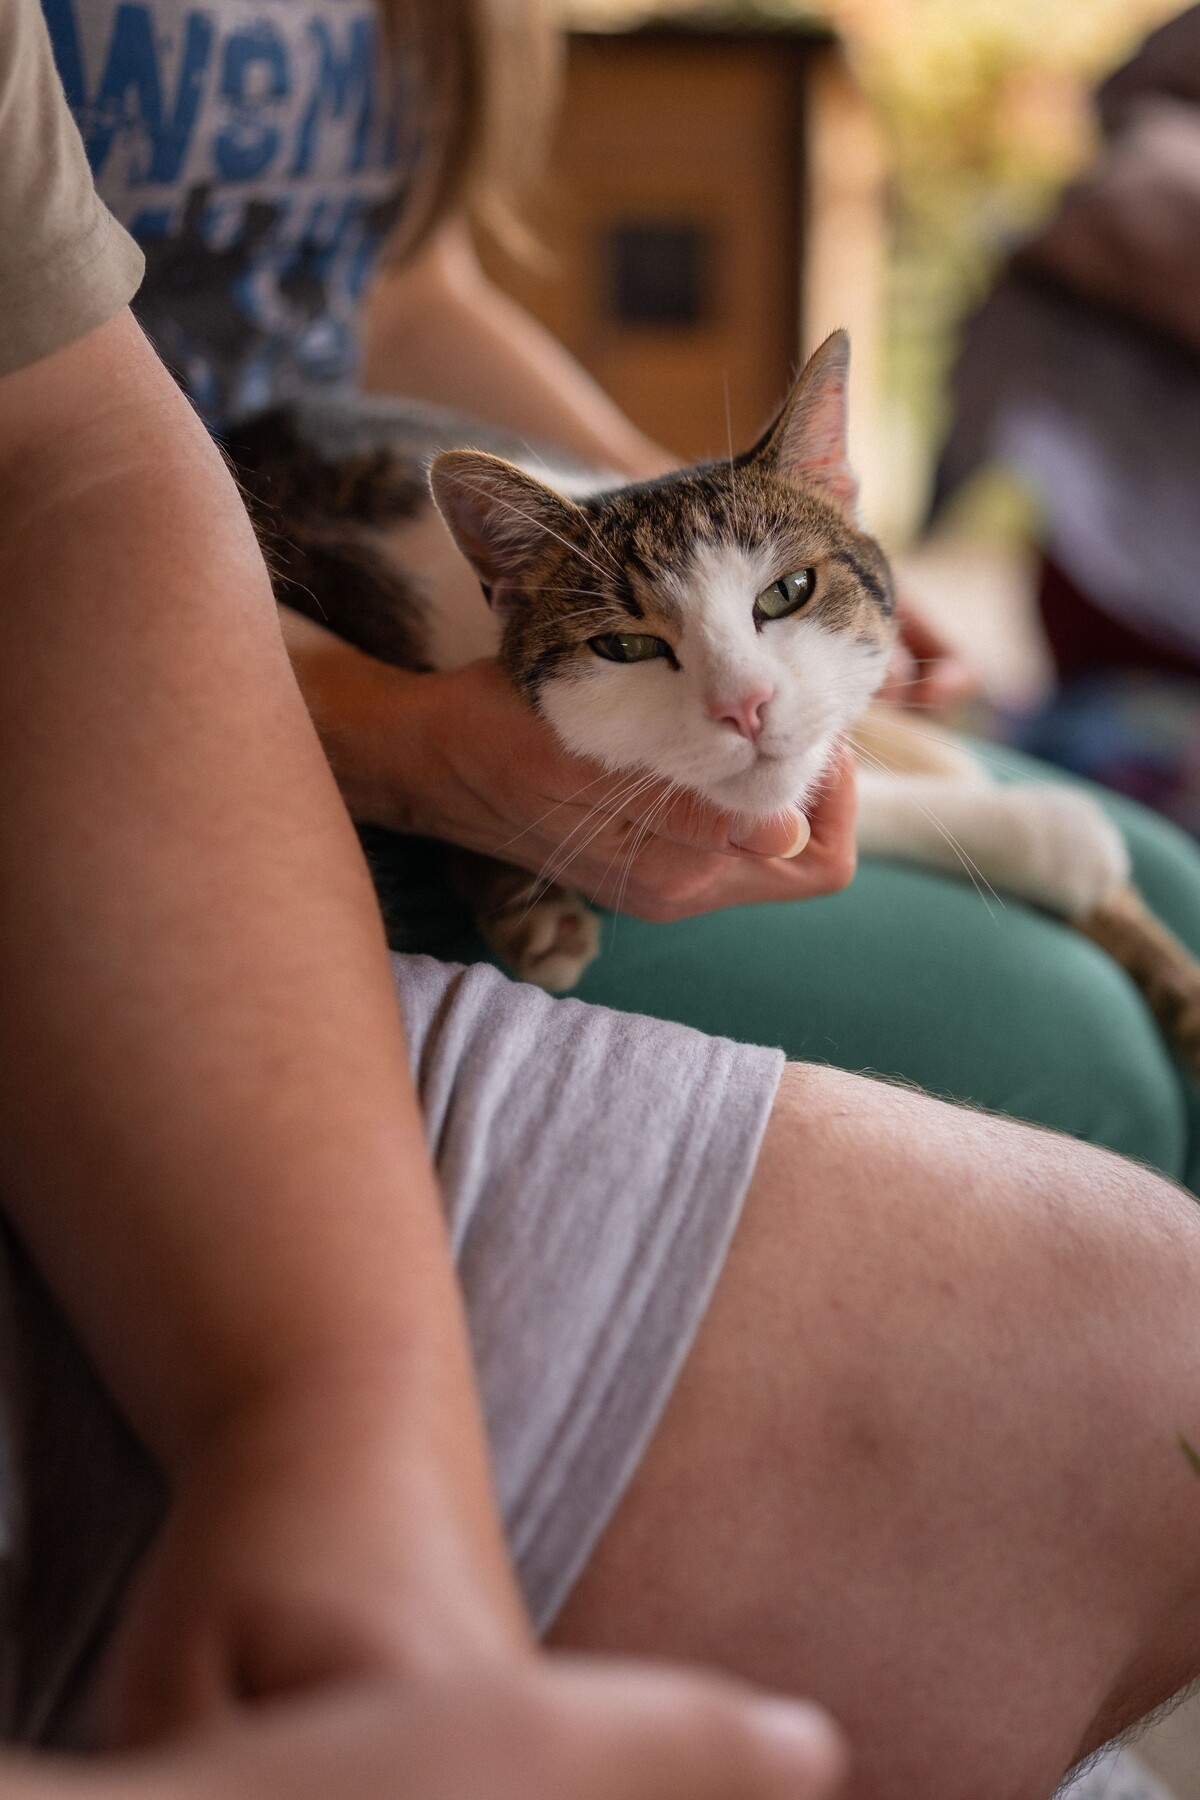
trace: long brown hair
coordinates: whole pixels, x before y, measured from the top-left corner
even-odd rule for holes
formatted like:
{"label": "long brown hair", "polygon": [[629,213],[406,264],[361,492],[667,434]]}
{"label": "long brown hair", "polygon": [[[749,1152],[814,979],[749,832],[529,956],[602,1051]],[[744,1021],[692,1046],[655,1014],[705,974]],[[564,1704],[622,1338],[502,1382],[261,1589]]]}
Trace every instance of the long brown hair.
{"label": "long brown hair", "polygon": [[462,209],[512,253],[526,256],[535,243],[520,214],[521,202],[541,172],[558,94],[561,65],[561,39],[555,23],[555,0],[379,0],[389,48],[415,66],[431,153],[423,159],[428,174],[410,201],[388,251],[388,261],[404,260],[423,244],[436,225],[453,212]]}

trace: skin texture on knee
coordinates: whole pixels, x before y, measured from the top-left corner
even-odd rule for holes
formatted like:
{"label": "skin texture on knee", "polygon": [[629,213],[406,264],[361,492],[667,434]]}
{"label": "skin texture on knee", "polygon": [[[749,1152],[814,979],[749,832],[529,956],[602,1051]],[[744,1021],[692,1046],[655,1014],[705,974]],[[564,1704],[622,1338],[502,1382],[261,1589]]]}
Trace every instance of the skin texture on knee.
{"label": "skin texture on knee", "polygon": [[1042,1800],[1070,1765],[1200,1670],[1200,1483],[1178,1442],[1200,1432],[1200,1215],[1177,1189],[1131,1164],[1053,1136],[823,1069],[794,1069],[786,1079],[734,1244],[704,1324],[642,1467],[551,1634],[562,1645],[690,1658],[819,1699],[848,1731],[854,1800]]}

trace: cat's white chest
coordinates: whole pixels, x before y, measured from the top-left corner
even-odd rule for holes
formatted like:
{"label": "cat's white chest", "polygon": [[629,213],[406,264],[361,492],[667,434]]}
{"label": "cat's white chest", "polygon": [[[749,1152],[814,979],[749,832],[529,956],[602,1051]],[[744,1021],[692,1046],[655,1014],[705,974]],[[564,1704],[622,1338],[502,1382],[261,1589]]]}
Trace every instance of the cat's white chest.
{"label": "cat's white chest", "polygon": [[458,549],[436,508],[429,504],[413,519],[387,530],[383,546],[419,591],[425,655],[436,671],[452,670],[474,660],[497,655],[502,625],[484,599],[477,575]]}

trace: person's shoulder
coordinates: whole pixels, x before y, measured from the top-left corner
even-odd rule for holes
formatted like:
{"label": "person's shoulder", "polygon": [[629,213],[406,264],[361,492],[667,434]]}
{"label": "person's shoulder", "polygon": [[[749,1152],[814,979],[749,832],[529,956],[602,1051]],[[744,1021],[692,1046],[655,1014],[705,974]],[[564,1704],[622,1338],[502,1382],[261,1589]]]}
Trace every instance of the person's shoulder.
{"label": "person's shoulder", "polygon": [[39,0],[4,0],[0,7],[0,373],[21,367],[84,335],[125,306],[139,285],[142,269],[141,254],[97,199],[83,145],[63,93]]}

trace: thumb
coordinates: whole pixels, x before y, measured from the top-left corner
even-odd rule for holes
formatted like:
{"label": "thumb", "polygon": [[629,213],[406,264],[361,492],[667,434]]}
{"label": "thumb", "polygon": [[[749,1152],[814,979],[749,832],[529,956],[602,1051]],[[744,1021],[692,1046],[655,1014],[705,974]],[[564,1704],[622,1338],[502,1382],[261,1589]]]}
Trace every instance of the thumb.
{"label": "thumb", "polygon": [[[572,1779],[563,1781],[560,1789],[574,1800],[609,1800],[618,1793],[625,1800],[827,1800],[840,1786],[846,1763],[841,1740],[831,1720],[816,1706],[760,1696],[729,1681],[654,1667],[627,1665],[599,1674],[584,1664],[567,1681],[579,1680],[576,1704],[564,1709],[564,1754],[570,1758]],[[578,1780],[581,1768],[590,1772],[586,1784]]]}
{"label": "thumb", "polygon": [[770,858],[796,856],[806,847],[811,834],[808,818],[797,807],[791,807],[762,819],[728,813],[689,794],[683,794],[664,809],[653,809],[655,836],[685,845],[691,849],[732,855],[747,854]]}
{"label": "thumb", "polygon": [[787,859],[799,855],[809,842],[811,829],[808,819],[803,812],[789,810],[759,821],[741,819],[730,834],[730,844],[736,850],[764,857],[781,857]]}

